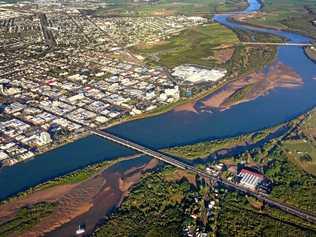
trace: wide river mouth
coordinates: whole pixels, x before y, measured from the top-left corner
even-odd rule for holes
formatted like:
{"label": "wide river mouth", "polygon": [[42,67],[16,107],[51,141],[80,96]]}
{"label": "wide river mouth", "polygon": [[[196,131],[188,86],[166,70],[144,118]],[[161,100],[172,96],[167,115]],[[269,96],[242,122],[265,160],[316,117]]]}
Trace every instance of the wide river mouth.
{"label": "wide river mouth", "polygon": [[[236,105],[224,111],[202,111],[195,112],[174,110],[161,115],[125,123],[108,129],[112,133],[135,142],[154,149],[194,143],[201,141],[224,138],[256,131],[285,122],[313,108],[316,104],[316,64],[307,58],[302,47],[290,46],[279,46],[277,54],[277,61],[289,67],[299,75],[305,83],[295,88],[276,88],[269,93],[259,97],[254,100]],[[95,136],[90,136],[39,156],[32,160],[25,162],[0,170],[0,200],[18,192],[52,178],[103,160],[111,160],[121,156],[132,155],[134,152],[123,147],[104,140]],[[228,21],[230,15],[219,15],[213,18],[218,22],[230,28],[237,28],[269,33],[285,37],[292,42],[308,42],[310,38],[294,33],[247,26]],[[262,5],[256,0],[249,0],[249,7],[243,12],[247,13],[259,10]]]}

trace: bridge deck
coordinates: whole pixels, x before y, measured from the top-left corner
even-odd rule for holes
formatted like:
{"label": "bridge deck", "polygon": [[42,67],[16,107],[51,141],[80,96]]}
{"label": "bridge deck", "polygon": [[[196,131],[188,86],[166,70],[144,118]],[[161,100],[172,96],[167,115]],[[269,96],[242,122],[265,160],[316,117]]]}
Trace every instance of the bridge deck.
{"label": "bridge deck", "polygon": [[299,217],[313,223],[316,223],[316,217],[310,214],[293,207],[280,203],[267,197],[267,195],[256,192],[252,190],[247,189],[234,183],[215,177],[192,166],[184,163],[164,154],[150,149],[135,143],[119,137],[107,132],[98,130],[91,129],[90,131],[94,134],[126,147],[137,151],[144,154],[155,158],[177,167],[183,169],[190,171],[199,175],[207,179],[211,179],[213,181],[223,185],[228,188],[236,190],[240,192],[248,194],[253,196],[258,199],[263,201],[269,205],[277,208],[291,214]]}
{"label": "bridge deck", "polygon": [[245,45],[263,45],[280,46],[304,46],[302,47],[307,46],[312,46],[312,43],[289,43],[285,42],[281,43],[271,42],[240,42],[240,44]]}

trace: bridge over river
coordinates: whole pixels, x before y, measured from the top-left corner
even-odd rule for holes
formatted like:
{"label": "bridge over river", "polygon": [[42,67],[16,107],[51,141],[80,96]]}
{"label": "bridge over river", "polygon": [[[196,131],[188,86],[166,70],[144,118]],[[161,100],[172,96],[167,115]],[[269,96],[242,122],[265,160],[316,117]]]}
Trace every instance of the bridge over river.
{"label": "bridge over river", "polygon": [[312,223],[316,223],[316,216],[306,212],[290,206],[286,204],[281,203],[268,197],[268,195],[251,190],[243,187],[239,185],[220,178],[219,177],[215,177],[205,172],[198,169],[191,165],[189,165],[176,159],[161,153],[140,145],[128,140],[119,137],[107,132],[95,129],[90,129],[91,132],[96,135],[121,145],[162,161],[181,169],[187,170],[196,174],[206,179],[208,179],[214,182],[222,185],[229,189],[238,191],[245,194],[253,196],[267,204],[273,207],[275,207],[290,214],[297,216],[307,221]]}
{"label": "bridge over river", "polygon": [[303,47],[307,46],[311,46],[314,44],[310,43],[299,43],[283,42],[278,42],[280,43],[274,42],[241,42],[238,44],[245,45],[254,45],[265,46],[263,45],[272,46],[299,46]]}

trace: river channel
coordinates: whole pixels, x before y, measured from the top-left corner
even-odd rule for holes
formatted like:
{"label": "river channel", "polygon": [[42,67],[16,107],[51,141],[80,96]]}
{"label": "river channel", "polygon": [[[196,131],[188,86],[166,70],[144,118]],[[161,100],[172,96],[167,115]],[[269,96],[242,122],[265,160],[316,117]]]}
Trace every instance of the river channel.
{"label": "river channel", "polygon": [[[303,48],[294,46],[279,46],[277,53],[277,60],[291,68],[300,75],[304,82],[301,86],[293,88],[275,88],[269,94],[259,97],[254,100],[236,105],[224,111],[208,111],[200,110],[196,113],[187,111],[172,111],[157,116],[129,122],[109,128],[108,131],[119,136],[151,148],[157,149],[179,145],[190,144],[202,141],[229,137],[261,130],[290,120],[314,107],[316,103],[316,64],[305,56]],[[90,136],[39,156],[34,159],[0,170],[0,200],[47,180],[100,161],[114,159],[118,157],[134,154],[134,152],[125,148],[94,136]],[[311,40],[307,37],[294,33],[247,26],[229,21],[230,15],[216,15],[214,20],[228,27],[269,33],[285,37],[291,42],[307,42]],[[243,12],[248,13],[260,10],[261,4],[256,0],[249,0],[249,7]]]}

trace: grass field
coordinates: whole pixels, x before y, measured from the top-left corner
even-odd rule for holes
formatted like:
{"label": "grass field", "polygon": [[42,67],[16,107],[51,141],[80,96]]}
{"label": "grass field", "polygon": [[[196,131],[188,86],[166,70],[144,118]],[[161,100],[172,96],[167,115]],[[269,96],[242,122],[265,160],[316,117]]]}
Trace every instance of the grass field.
{"label": "grass field", "polygon": [[315,37],[316,37],[316,26],[312,24],[312,21],[316,19],[316,0],[264,0],[263,14],[261,16],[250,19],[249,22],[255,24],[280,28],[281,29],[287,29]]}
{"label": "grass field", "polygon": [[295,141],[288,141],[283,144],[284,150],[288,151],[288,155],[297,165],[301,167],[307,172],[311,174],[316,175],[316,147],[311,143],[304,140],[299,140]]}
{"label": "grass field", "polygon": [[147,48],[136,47],[132,51],[143,54],[149,58],[154,55],[159,58],[159,64],[163,65],[170,68],[183,64],[196,64],[206,66],[213,66],[217,63],[215,57],[213,59],[215,48],[222,45],[231,45],[239,42],[239,41],[235,33],[219,24],[214,23],[212,24],[204,25],[191,28],[182,32],[177,36],[172,37],[169,41]]}

